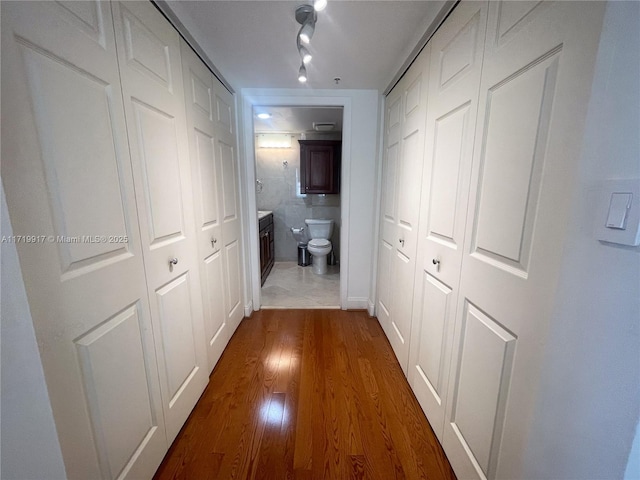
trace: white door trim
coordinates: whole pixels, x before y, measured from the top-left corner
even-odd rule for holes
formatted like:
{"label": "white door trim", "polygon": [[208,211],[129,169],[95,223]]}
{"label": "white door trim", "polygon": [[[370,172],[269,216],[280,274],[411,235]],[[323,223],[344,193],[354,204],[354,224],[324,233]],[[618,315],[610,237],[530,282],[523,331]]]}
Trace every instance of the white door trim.
{"label": "white door trim", "polygon": [[341,260],[340,277],[340,305],[342,309],[347,309],[347,295],[349,255],[349,220],[351,145],[351,118],[352,114],[351,97],[335,95],[339,92],[319,90],[311,94],[305,90],[265,90],[243,89],[241,94],[242,142],[244,150],[241,175],[246,192],[243,198],[246,202],[244,225],[248,236],[245,246],[246,269],[245,274],[248,280],[247,300],[251,299],[254,309],[259,309],[261,304],[261,286],[260,282],[258,236],[257,214],[255,186],[256,179],[253,122],[253,106],[339,106],[343,107],[342,159],[341,166],[341,208],[340,253]]}

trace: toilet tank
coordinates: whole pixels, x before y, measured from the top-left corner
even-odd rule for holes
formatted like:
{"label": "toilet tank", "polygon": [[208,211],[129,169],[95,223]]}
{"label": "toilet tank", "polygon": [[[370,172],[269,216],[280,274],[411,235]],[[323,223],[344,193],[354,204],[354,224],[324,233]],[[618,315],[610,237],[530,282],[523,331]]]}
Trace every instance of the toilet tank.
{"label": "toilet tank", "polygon": [[309,239],[330,239],[333,231],[334,221],[329,219],[306,219],[305,222],[308,227],[307,232]]}

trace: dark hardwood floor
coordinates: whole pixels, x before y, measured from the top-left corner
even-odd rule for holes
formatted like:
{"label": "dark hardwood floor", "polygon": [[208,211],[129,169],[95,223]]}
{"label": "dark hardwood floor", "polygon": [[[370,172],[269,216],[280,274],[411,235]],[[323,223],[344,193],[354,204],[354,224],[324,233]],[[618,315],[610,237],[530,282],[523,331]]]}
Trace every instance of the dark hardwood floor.
{"label": "dark hardwood floor", "polygon": [[454,479],[455,475],[415,398],[376,319],[370,318],[366,312],[347,312],[336,310],[262,310],[243,320],[211,375],[209,385],[157,471],[155,479],[379,479]]}

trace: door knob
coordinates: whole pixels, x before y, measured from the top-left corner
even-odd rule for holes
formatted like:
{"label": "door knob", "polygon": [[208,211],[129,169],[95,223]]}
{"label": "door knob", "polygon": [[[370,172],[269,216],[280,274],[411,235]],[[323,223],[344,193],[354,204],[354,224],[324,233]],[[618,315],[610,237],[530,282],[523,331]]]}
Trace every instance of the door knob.
{"label": "door knob", "polygon": [[403,239],[399,239],[399,243],[403,246],[404,246],[405,240]]}
{"label": "door knob", "polygon": [[213,246],[217,243],[217,239],[212,237],[211,242],[212,247],[215,247]]}
{"label": "door knob", "polygon": [[433,261],[432,262],[436,267],[436,271],[440,272],[439,271],[440,267],[440,260],[435,258],[431,260]]}
{"label": "door knob", "polygon": [[177,258],[173,258],[169,260],[169,263],[170,267],[174,267],[173,266],[178,264],[178,260]]}

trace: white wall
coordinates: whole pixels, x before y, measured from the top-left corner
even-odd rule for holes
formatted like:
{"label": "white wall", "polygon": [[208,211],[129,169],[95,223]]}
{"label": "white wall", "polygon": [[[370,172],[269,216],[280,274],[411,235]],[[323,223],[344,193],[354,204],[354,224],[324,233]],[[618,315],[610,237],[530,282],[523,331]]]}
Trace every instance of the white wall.
{"label": "white wall", "polygon": [[283,89],[244,89],[241,93],[239,113],[243,141],[240,150],[241,164],[245,167],[242,173],[245,190],[243,194],[244,207],[247,217],[244,230],[248,237],[246,257],[249,261],[247,267],[247,278],[252,280],[247,284],[248,297],[256,304],[259,293],[259,280],[256,276],[258,262],[256,218],[255,173],[252,108],[255,105],[315,106],[344,106],[341,196],[342,215],[341,244],[341,296],[343,308],[367,308],[372,299],[371,279],[374,269],[374,230],[377,203],[376,172],[378,160],[378,141],[379,93],[374,90],[339,90]]}
{"label": "white wall", "polygon": [[524,470],[526,478],[622,478],[627,465],[640,411],[640,249],[599,243],[593,236],[594,188],[604,179],[640,178],[640,2],[610,2],[607,7],[596,65],[580,168],[576,175],[577,188],[573,204],[573,220],[569,227],[555,309],[546,350],[546,361]]}
{"label": "white wall", "polygon": [[[10,243],[2,243],[1,250],[1,390],[0,411],[1,439],[1,479],[65,479],[66,475],[43,372],[15,245]],[[1,200],[1,233],[3,238],[12,236],[12,231],[4,191],[0,184]]]}

